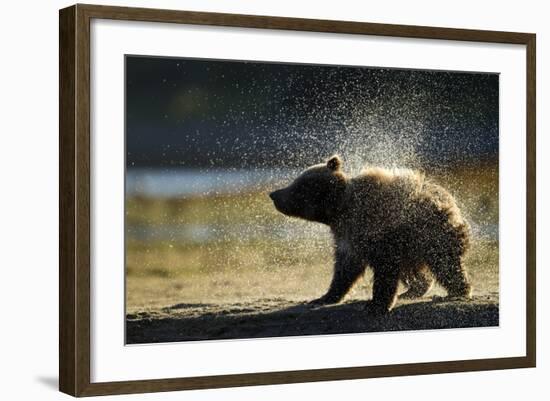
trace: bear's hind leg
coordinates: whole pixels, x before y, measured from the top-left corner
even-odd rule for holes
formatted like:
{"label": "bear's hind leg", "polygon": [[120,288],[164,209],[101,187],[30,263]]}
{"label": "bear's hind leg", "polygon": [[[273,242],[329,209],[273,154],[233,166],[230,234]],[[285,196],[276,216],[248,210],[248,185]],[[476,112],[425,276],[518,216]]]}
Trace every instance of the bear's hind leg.
{"label": "bear's hind leg", "polygon": [[321,297],[310,302],[310,304],[317,305],[321,305],[338,303],[347,293],[356,281],[363,273],[366,266],[347,252],[337,250],[333,276],[329,289],[326,294]]}
{"label": "bear's hind leg", "polygon": [[434,279],[432,275],[426,266],[423,266],[418,269],[410,271],[406,274],[402,275],[401,279],[407,287],[407,291],[399,295],[399,298],[406,299],[412,299],[419,298],[425,295],[432,287],[434,283]]}
{"label": "bear's hind leg", "polygon": [[433,258],[429,263],[432,272],[435,276],[437,280],[447,291],[449,297],[454,298],[470,298],[472,290],[470,282],[460,256],[456,255],[439,255]]}

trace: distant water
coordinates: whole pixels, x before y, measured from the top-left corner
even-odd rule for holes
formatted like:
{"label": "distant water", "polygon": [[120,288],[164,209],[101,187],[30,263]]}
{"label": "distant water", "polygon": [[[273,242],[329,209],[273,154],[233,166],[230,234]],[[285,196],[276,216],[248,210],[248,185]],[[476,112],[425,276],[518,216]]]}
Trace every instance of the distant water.
{"label": "distant water", "polygon": [[[241,170],[215,169],[197,169],[177,168],[163,169],[133,168],[126,171],[126,196],[143,196],[168,198],[201,195],[205,196],[212,195],[228,194],[258,190],[269,190],[286,185],[299,174],[299,170],[267,169]],[[161,240],[166,241],[179,241],[205,243],[222,239],[232,239],[249,240],[260,237],[275,239],[295,239],[307,236],[312,233],[304,233],[302,229],[292,225],[274,226],[229,224],[231,225],[184,224],[146,225],[132,224],[127,226],[126,231],[130,238],[141,241]],[[498,240],[498,224],[480,224],[474,221],[470,221],[474,238],[481,239]]]}
{"label": "distant water", "polygon": [[297,175],[298,171],[277,169],[232,170],[226,169],[198,169],[176,168],[165,169],[131,168],[126,171],[126,196],[133,196],[170,197],[198,195],[228,194],[260,189],[289,182]]}

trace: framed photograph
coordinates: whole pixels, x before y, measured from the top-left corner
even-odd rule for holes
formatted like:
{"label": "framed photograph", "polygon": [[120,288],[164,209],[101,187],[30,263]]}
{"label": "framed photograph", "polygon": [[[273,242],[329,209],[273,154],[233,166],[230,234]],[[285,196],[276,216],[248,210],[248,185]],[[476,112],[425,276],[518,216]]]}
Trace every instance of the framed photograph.
{"label": "framed photograph", "polygon": [[60,10],[60,391],[76,396],[132,393],[534,367],[536,362],[535,267],[535,34],[85,5],[77,5]]}

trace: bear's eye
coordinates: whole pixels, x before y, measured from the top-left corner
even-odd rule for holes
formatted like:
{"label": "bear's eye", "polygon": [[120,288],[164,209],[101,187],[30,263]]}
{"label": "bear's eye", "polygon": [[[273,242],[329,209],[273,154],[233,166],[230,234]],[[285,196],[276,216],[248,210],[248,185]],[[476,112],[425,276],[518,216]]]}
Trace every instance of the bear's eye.
{"label": "bear's eye", "polygon": [[304,182],[297,186],[295,193],[296,198],[303,200],[310,200],[317,199],[322,193],[322,186],[317,182],[312,181],[310,182]]}
{"label": "bear's eye", "polygon": [[301,193],[302,194],[310,193],[316,190],[316,185],[313,184],[315,183],[307,182],[301,182],[297,187],[297,192]]}

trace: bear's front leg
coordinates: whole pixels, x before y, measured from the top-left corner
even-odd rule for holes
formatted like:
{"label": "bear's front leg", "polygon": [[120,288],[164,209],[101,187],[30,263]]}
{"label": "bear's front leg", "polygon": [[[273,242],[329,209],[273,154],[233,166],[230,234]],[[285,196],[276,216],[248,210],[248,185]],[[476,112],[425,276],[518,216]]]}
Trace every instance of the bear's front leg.
{"label": "bear's front leg", "polygon": [[373,296],[371,304],[369,306],[369,310],[375,314],[384,314],[388,312],[392,309],[396,302],[399,278],[399,271],[398,266],[392,265],[384,265],[374,267],[374,273]]}
{"label": "bear's front leg", "polygon": [[349,252],[342,250],[336,250],[335,261],[333,277],[329,288],[326,294],[321,297],[310,302],[310,304],[317,305],[321,305],[338,303],[347,293],[352,286],[365,269],[365,265],[355,258]]}

